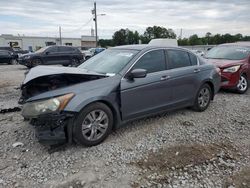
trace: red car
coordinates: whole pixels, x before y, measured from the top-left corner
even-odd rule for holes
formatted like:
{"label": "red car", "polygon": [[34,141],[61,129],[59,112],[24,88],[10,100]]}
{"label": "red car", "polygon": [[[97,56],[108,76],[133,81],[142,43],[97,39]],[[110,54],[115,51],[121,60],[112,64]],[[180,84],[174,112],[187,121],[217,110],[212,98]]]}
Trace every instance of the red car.
{"label": "red car", "polygon": [[219,45],[209,50],[205,57],[209,62],[214,64],[218,66],[220,68],[221,72],[221,88],[228,89],[232,89],[241,94],[245,93],[247,90],[249,86],[250,80],[250,42],[238,42],[236,43],[231,43]]}

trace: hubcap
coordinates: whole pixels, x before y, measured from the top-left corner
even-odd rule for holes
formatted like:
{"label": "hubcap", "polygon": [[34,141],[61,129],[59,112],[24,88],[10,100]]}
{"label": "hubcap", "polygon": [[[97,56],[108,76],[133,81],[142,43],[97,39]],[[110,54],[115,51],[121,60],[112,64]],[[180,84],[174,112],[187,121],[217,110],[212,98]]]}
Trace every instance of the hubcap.
{"label": "hubcap", "polygon": [[86,115],[82,124],[82,133],[85,139],[86,138],[88,140],[93,141],[97,140],[103,136],[105,134],[108,127],[109,121],[109,119],[107,115],[104,111],[100,110],[96,110],[92,111]]}
{"label": "hubcap", "polygon": [[199,106],[203,108],[207,106],[209,102],[210,98],[210,92],[208,88],[205,88],[201,89],[201,90],[199,94],[198,101]]}
{"label": "hubcap", "polygon": [[247,81],[245,77],[244,76],[240,76],[240,78],[239,82],[237,86],[240,91],[245,91],[247,88]]}

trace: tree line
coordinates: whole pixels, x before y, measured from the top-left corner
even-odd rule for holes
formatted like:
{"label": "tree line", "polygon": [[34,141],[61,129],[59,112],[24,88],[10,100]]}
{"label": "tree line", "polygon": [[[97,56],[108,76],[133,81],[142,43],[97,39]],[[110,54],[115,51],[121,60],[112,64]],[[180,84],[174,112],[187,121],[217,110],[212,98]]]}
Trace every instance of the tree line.
{"label": "tree line", "polygon": [[[147,27],[143,34],[139,34],[139,32],[138,31],[134,31],[127,29],[121,29],[117,31],[113,34],[112,39],[100,39],[98,44],[102,47],[116,46],[123,45],[135,44],[139,44],[139,40],[142,44],[147,44],[151,39],[160,38],[171,38],[176,40],[177,36],[173,30],[169,28],[168,29],[160,26],[155,26],[151,27]],[[209,32],[208,31],[204,37],[200,37],[196,34],[192,35],[188,38],[178,39],[178,45],[182,46],[189,45],[214,45],[239,41],[250,41],[250,36],[244,36],[241,34],[232,35],[228,33],[226,34],[217,34],[213,35],[213,34]]]}

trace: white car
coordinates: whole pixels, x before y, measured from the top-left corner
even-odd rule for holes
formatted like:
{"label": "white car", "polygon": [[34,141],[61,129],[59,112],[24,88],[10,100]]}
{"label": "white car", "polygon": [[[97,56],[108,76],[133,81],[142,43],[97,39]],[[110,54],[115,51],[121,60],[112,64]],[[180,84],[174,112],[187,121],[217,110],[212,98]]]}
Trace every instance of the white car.
{"label": "white car", "polygon": [[205,54],[203,51],[199,50],[191,50],[192,52],[199,56],[204,56]]}

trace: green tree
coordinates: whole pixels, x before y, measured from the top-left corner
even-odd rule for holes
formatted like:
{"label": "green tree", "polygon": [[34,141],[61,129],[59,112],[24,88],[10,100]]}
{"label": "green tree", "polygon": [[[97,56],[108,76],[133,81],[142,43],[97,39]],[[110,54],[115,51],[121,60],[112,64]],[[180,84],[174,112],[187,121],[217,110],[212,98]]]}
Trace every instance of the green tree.
{"label": "green tree", "polygon": [[125,45],[127,41],[126,41],[127,39],[126,34],[126,30],[124,29],[120,29],[120,30],[115,32],[112,38],[113,38],[113,42],[115,46],[124,45]]}
{"label": "green tree", "polygon": [[112,39],[101,39],[99,41],[99,45],[102,47],[108,48],[106,47],[114,46],[113,41]]}
{"label": "green tree", "polygon": [[147,43],[151,40],[157,38],[176,38],[176,35],[172,29],[167,29],[163,27],[158,26],[154,26],[152,27],[147,27],[145,32],[144,33],[141,37],[142,43]]}
{"label": "green tree", "polygon": [[189,45],[189,39],[187,38],[182,38],[184,39],[179,39],[178,42],[179,47],[180,46],[184,46]]}
{"label": "green tree", "polygon": [[113,41],[114,45],[119,45],[134,44],[138,44],[139,42],[139,33],[136,31],[134,32],[128,29],[120,29],[120,30],[115,32],[113,36]]}
{"label": "green tree", "polygon": [[206,43],[209,44],[210,44],[210,39],[212,35],[210,32],[207,32],[205,36],[206,40]]}
{"label": "green tree", "polygon": [[202,45],[203,44],[201,39],[199,38],[197,34],[193,34],[195,35],[191,35],[189,38],[189,44],[192,45]]}

